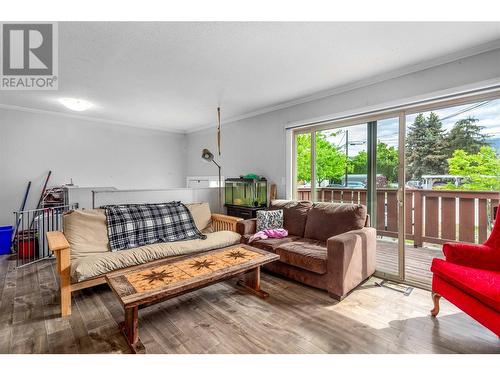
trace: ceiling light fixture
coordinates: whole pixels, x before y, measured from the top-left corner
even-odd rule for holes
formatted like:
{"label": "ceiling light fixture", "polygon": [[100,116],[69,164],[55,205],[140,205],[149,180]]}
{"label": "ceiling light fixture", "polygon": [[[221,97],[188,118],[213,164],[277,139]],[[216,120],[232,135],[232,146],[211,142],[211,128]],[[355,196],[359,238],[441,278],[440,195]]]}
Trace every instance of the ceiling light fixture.
{"label": "ceiling light fixture", "polygon": [[94,105],[90,102],[82,99],[70,98],[61,98],[60,97],[59,102],[67,108],[74,111],[80,111],[78,112],[84,111],[92,107]]}

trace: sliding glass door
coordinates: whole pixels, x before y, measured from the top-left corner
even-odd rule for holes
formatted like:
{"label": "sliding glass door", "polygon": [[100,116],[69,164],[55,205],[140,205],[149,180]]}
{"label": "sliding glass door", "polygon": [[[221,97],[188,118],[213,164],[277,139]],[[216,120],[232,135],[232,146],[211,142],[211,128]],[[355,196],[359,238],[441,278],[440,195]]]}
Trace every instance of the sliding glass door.
{"label": "sliding glass door", "polygon": [[405,231],[401,230],[404,226],[404,213],[405,203],[402,198],[405,194],[404,176],[402,172],[404,156],[400,138],[400,128],[405,124],[400,124],[400,118],[396,117],[370,122],[370,141],[373,157],[375,162],[372,168],[373,182],[372,187],[374,191],[370,196],[372,197],[371,212],[373,217],[372,224],[377,230],[377,271],[380,276],[397,280],[404,280],[404,257]]}
{"label": "sliding glass door", "polygon": [[499,202],[500,178],[500,99],[488,99],[465,104],[420,111],[406,115],[406,171],[408,203],[407,207],[408,221],[412,228],[405,256],[406,270],[406,280],[411,283],[430,287],[431,277],[430,267],[433,258],[442,258],[442,243],[449,242],[483,243],[491,231]]}
{"label": "sliding glass door", "polygon": [[399,117],[357,124],[335,125],[295,133],[294,139],[295,149],[295,184],[294,195],[295,199],[319,202],[352,203],[367,205],[371,219],[371,225],[378,229],[377,250],[377,269],[381,276],[398,280],[403,279],[402,270],[402,252],[400,244],[404,244],[403,232],[399,231],[401,214],[404,207],[399,200],[404,192],[404,181],[401,173],[402,167],[400,155],[399,131],[400,123]]}
{"label": "sliding glass door", "polygon": [[373,227],[377,228],[377,276],[430,288],[432,276],[430,269],[432,259],[442,257],[442,244],[448,242],[483,243],[490,234],[500,201],[500,100],[497,95],[477,95],[475,99],[456,99],[433,105],[422,105],[374,117],[366,117],[362,120],[345,120],[315,126],[294,132],[294,198],[324,202],[358,203],[367,205]]}

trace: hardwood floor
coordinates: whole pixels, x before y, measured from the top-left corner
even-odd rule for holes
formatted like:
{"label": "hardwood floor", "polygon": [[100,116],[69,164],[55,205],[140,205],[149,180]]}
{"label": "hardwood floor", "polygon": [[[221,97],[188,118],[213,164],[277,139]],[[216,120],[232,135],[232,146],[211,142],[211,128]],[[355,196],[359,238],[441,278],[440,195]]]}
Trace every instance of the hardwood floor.
{"label": "hardwood floor", "polygon": [[[495,335],[444,300],[438,320],[431,318],[429,314],[432,304],[429,291],[416,289],[407,297],[400,293],[374,285],[375,278],[370,279],[340,303],[332,299],[324,292],[264,273],[262,277],[262,288],[271,294],[266,301],[248,294],[235,286],[235,280],[218,284],[139,311],[139,334],[148,353],[500,353],[500,341]],[[45,261],[16,270],[14,261],[3,255],[0,259],[0,353],[128,353],[129,349],[118,327],[123,315],[121,305],[106,285],[74,293],[72,316],[59,318],[58,290],[53,261]]]}

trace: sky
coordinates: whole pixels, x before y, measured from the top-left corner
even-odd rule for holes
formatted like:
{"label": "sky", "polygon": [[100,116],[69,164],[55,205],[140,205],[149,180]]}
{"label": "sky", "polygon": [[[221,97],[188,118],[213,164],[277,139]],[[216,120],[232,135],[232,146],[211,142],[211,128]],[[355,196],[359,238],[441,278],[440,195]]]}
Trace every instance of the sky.
{"label": "sky", "polygon": [[[458,120],[471,116],[478,119],[478,125],[484,127],[483,132],[491,136],[491,138],[500,138],[500,99],[496,99],[483,102],[471,103],[464,105],[435,110],[433,112],[437,114],[442,120],[444,130],[449,131]],[[340,146],[345,144],[345,130],[348,130],[349,142],[364,143],[359,145],[349,145],[349,156],[352,157],[356,155],[361,151],[366,149],[366,142],[367,138],[366,131],[366,124],[362,124],[338,129],[336,130],[343,130],[336,136],[331,136],[327,139],[332,143]],[[398,118],[382,120],[377,122],[377,136],[378,140],[396,148],[398,144]],[[417,114],[408,115],[406,120],[407,128],[413,123]],[[423,112],[426,117],[431,113],[430,112]],[[476,108],[472,108],[482,103],[484,104]],[[464,111],[458,114],[456,113]]]}

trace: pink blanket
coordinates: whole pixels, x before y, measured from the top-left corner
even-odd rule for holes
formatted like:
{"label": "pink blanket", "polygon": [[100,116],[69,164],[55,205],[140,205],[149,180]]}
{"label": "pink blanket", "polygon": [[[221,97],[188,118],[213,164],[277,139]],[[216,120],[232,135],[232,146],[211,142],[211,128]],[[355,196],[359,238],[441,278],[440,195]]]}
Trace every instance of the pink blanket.
{"label": "pink blanket", "polygon": [[268,229],[260,231],[256,233],[250,237],[248,243],[250,243],[258,239],[277,238],[282,238],[288,236],[288,231],[285,229],[279,228],[281,229]]}

